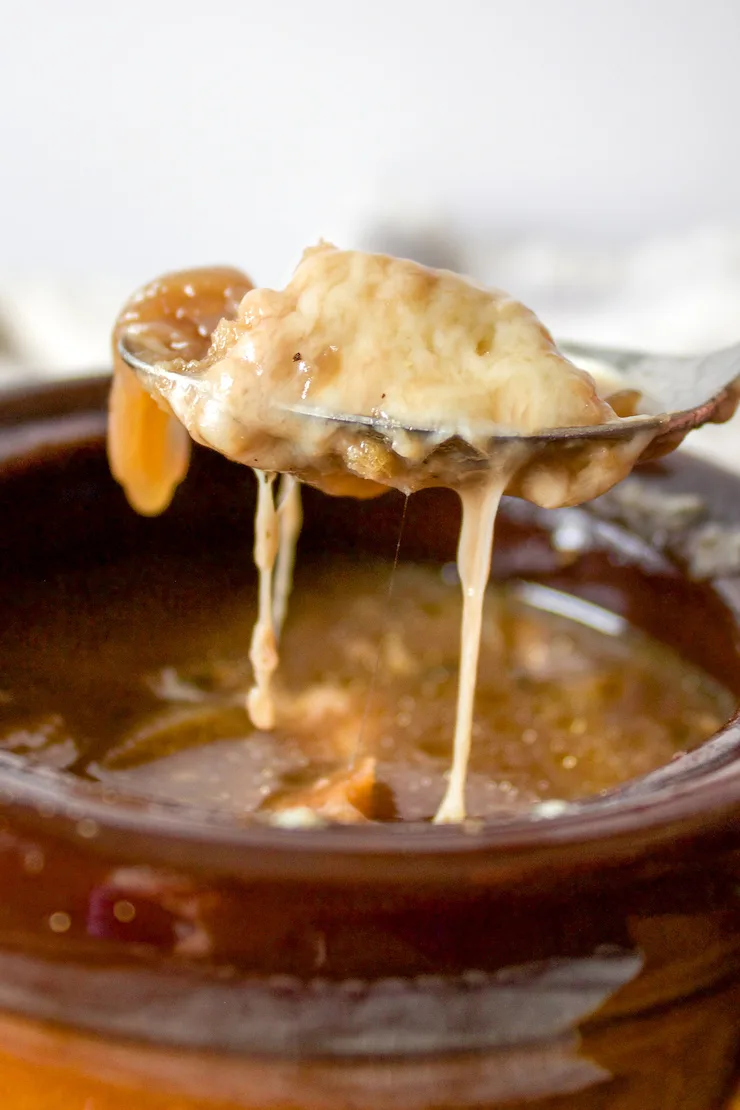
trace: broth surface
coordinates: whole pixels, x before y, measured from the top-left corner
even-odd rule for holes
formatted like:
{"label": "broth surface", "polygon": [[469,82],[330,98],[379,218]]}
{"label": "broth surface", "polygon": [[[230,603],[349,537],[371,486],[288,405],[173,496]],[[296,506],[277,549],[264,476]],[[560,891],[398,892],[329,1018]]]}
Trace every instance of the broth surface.
{"label": "broth surface", "polygon": [[[293,816],[306,806],[337,820],[430,820],[439,806],[450,765],[459,657],[460,589],[455,565],[400,564],[392,575],[387,561],[302,557],[281,642],[281,670],[275,678],[277,719],[274,731],[258,731],[249,723],[244,700],[253,678],[246,651],[256,611],[256,590],[248,566],[224,566],[223,558],[134,561],[30,584],[3,599],[4,618],[0,641],[0,746],[134,794],[223,810],[239,821],[286,808]],[[469,817],[493,816],[547,799],[569,800],[603,791],[661,765],[712,736],[733,710],[733,698],[717,682],[612,614],[538,585],[490,583],[485,598],[467,802]]]}

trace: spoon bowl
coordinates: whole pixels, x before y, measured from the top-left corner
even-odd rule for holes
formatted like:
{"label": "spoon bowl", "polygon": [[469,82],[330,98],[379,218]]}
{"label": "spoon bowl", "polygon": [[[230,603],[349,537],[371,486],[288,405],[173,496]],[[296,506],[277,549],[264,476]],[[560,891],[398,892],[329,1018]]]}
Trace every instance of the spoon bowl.
{"label": "spoon bowl", "polygon": [[[641,460],[660,456],[675,448],[689,431],[707,423],[727,421],[733,414],[740,399],[740,344],[705,356],[680,357],[651,355],[645,352],[568,342],[558,345],[563,354],[594,376],[604,397],[628,391],[639,397],[637,413],[598,425],[552,428],[532,433],[517,433],[509,428],[474,421],[427,426],[393,420],[385,416],[336,412],[303,403],[276,405],[282,417],[308,427],[322,437],[365,445],[373,441],[391,451],[406,483],[393,483],[408,489],[439,481],[442,485],[453,470],[458,478],[492,469],[507,469],[518,457],[557,456],[565,460],[576,452],[585,457],[608,446],[631,445]],[[150,349],[133,333],[123,333],[118,342],[119,355],[147,387],[165,395],[178,386],[206,396],[212,388],[209,381],[163,361],[161,350]],[[285,469],[300,474],[300,464],[286,457]]]}

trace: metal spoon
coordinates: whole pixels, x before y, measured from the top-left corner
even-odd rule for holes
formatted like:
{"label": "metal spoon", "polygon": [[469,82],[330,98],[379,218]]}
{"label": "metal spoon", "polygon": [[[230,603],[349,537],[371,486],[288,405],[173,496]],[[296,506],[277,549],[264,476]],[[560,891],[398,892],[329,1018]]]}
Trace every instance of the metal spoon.
{"label": "metal spoon", "polygon": [[[459,446],[469,446],[474,437],[476,446],[467,453],[471,464],[477,468],[507,443],[561,446],[587,441],[628,441],[641,433],[654,431],[650,455],[661,454],[661,444],[675,445],[689,430],[710,422],[722,422],[731,416],[740,398],[740,344],[708,355],[683,357],[651,355],[645,352],[566,342],[558,345],[561,352],[582,368],[608,379],[608,395],[627,390],[640,393],[640,414],[595,426],[556,428],[526,435],[488,427],[483,450],[480,435],[471,436],[471,427],[411,425],[383,417],[333,412],[302,404],[280,406],[282,411],[303,420],[319,422],[364,436],[372,435],[391,444],[395,452],[402,437],[413,440],[422,458],[425,443],[430,451],[455,440]],[[161,386],[163,394],[176,383],[208,391],[208,382],[185,372],[171,369],[160,353],[147,349],[135,335],[124,334],[117,345],[122,359],[151,388]]]}

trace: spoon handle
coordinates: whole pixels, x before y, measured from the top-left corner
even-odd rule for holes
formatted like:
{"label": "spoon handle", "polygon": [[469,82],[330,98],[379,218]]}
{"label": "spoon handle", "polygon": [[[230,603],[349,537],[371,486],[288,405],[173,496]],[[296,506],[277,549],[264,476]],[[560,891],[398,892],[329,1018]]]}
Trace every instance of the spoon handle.
{"label": "spoon handle", "polygon": [[724,391],[740,377],[740,344],[707,355],[689,356],[671,356],[651,355],[635,350],[616,349],[589,344],[561,343],[560,348],[563,353],[578,363],[591,362],[603,364],[620,372],[635,387],[641,389],[660,411],[678,413],[701,407]]}

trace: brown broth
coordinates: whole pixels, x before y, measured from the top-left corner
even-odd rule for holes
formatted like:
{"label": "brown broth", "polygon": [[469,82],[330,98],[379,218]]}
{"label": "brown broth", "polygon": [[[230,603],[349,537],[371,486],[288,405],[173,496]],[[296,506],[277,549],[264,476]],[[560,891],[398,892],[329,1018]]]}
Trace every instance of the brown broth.
{"label": "brown broth", "polygon": [[[301,559],[281,647],[284,663],[277,683],[278,725],[272,734],[253,730],[243,700],[252,679],[246,653],[255,612],[255,582],[247,570],[206,557],[135,560],[83,573],[69,572],[15,590],[5,601],[0,647],[0,746],[135,794],[223,810],[242,821],[259,811],[317,805],[338,791],[343,799],[325,814],[345,820],[430,820],[444,791],[454,725],[459,647],[460,594],[454,566],[400,564],[392,576],[388,562],[334,557]],[[603,791],[664,764],[707,739],[733,711],[733,697],[713,679],[612,614],[541,586],[490,584],[486,596],[467,803],[470,817],[495,816],[546,800],[569,800]]]}

